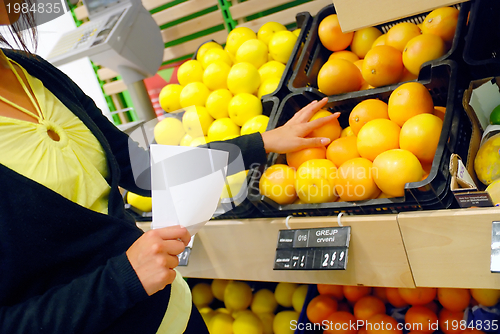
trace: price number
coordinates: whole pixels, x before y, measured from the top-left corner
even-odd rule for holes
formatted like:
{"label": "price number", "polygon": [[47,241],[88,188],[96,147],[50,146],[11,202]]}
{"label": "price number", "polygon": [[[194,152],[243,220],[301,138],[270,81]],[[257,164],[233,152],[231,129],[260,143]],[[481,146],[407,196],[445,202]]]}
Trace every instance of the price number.
{"label": "price number", "polygon": [[323,253],[322,264],[321,262],[321,267],[325,269],[339,267],[340,263],[344,260],[345,256],[345,250],[339,251],[334,250],[336,251],[325,252]]}

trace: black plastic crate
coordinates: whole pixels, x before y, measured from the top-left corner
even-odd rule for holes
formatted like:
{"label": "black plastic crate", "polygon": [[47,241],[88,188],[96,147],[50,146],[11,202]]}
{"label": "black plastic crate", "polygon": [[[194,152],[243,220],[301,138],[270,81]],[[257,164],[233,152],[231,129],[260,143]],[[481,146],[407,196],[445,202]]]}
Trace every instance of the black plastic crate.
{"label": "black plastic crate", "polygon": [[[299,64],[296,68],[289,83],[289,90],[293,92],[305,87],[309,87],[318,94],[325,96],[317,89],[317,76],[321,68],[326,62],[332,52],[322,45],[318,35],[318,29],[319,25],[324,18],[332,14],[337,14],[333,4],[325,7],[314,17],[311,29],[302,53],[299,60]],[[470,3],[466,2],[456,6],[460,11],[454,38],[450,49],[444,56],[426,63],[421,67],[424,67],[430,63],[437,63],[446,59],[458,60],[461,56],[462,50],[464,46],[464,36],[467,23],[468,14],[470,9]],[[392,27],[397,24],[403,22],[409,22],[419,24],[423,21],[429,12],[412,16],[375,26],[376,28],[385,33]],[[364,91],[351,92],[362,96]],[[399,84],[394,84],[389,87],[395,87]],[[384,87],[370,89],[377,90]]]}
{"label": "black plastic crate", "polygon": [[471,5],[469,27],[465,40],[465,45],[463,55],[463,59],[468,66],[473,79],[478,79],[500,75],[500,2],[497,0],[474,0]]}
{"label": "black plastic crate", "polygon": [[[406,184],[404,197],[377,199],[355,202],[341,202],[310,204],[298,204],[280,205],[265,196],[260,195],[259,188],[260,177],[267,167],[277,163],[285,163],[285,155],[271,154],[266,166],[262,166],[252,174],[252,181],[249,198],[264,216],[270,217],[283,216],[323,216],[334,215],[342,212],[350,214],[394,213],[426,209],[443,209],[451,207],[456,204],[453,194],[450,189],[451,176],[449,170],[449,163],[451,154],[456,153],[460,155],[466,165],[472,131],[472,124],[462,106],[462,98],[465,87],[468,83],[466,79],[458,75],[458,66],[454,61],[446,60],[439,64],[430,65],[422,69],[421,76],[428,78],[420,80],[429,90],[436,105],[446,106],[446,111],[439,143],[429,176],[425,180]],[[398,85],[382,88],[376,92],[368,90],[360,94],[343,95],[330,97],[326,106],[331,112],[340,112],[339,122],[344,129],[348,124],[348,117],[353,107],[363,100],[377,98],[386,102],[392,92]],[[279,108],[278,115],[268,129],[282,125],[299,110],[310,102],[323,97],[305,87],[303,90],[289,94],[282,102]]]}

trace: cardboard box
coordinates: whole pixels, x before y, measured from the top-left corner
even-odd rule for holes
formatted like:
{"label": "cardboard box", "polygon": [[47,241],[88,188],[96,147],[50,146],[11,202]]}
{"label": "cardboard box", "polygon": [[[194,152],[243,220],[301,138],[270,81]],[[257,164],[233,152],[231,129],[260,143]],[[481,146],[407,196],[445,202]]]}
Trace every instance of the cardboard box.
{"label": "cardboard box", "polygon": [[439,7],[448,6],[464,2],[463,0],[460,1],[454,0],[366,0],[332,0],[338,16],[341,27],[344,32],[348,32],[358,30],[365,27],[373,26],[402,18],[409,16],[418,14],[432,10]]}

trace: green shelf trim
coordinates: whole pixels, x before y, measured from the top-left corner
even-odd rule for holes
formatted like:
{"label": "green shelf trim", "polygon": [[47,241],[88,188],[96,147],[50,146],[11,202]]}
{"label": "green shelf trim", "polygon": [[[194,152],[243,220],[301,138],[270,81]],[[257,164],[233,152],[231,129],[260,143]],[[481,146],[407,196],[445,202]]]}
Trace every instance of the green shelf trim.
{"label": "green shelf trim", "polygon": [[263,17],[283,10],[294,7],[298,5],[313,1],[314,0],[294,0],[296,1],[291,1],[288,3],[272,8],[256,14],[254,14],[245,18],[248,22],[249,21]]}
{"label": "green shelf trim", "polygon": [[167,65],[178,62],[184,60],[190,59],[195,54],[192,54],[188,55],[173,59],[162,63],[162,65]]}
{"label": "green shelf trim", "polygon": [[149,13],[153,14],[169,8],[184,2],[189,1],[187,0],[177,0],[170,2],[159,7],[155,8],[149,11],[151,12]]}
{"label": "green shelf trim", "polygon": [[160,26],[160,29],[163,30],[168,28],[179,24],[190,20],[218,10],[218,6],[213,6],[198,12],[192,14],[173,21],[172,21]]}
{"label": "green shelf trim", "polygon": [[237,23],[232,17],[231,13],[229,9],[232,5],[232,3],[226,0],[218,0],[220,10],[222,14],[224,20],[224,24],[227,31],[229,32],[233,30],[236,27]]}
{"label": "green shelf trim", "polygon": [[214,27],[213,27],[182,38],[176,40],[170,41],[164,44],[165,48],[170,47],[181,44],[194,39],[205,36],[206,35],[220,31],[225,29],[224,25],[219,25]]}

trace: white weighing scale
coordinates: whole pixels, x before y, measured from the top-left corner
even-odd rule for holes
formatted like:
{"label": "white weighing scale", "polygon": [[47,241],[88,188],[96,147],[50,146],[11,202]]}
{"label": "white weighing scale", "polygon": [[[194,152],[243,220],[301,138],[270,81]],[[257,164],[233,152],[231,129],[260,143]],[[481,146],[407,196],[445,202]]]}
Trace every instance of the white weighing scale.
{"label": "white weighing scale", "polygon": [[87,56],[94,62],[119,73],[128,89],[138,117],[141,122],[148,121],[157,117],[142,79],[155,75],[162,63],[164,44],[159,27],[150,14],[143,6],[140,0],[83,0],[88,12],[89,22],[83,24],[78,28],[63,35],[46,58],[56,67]]}

